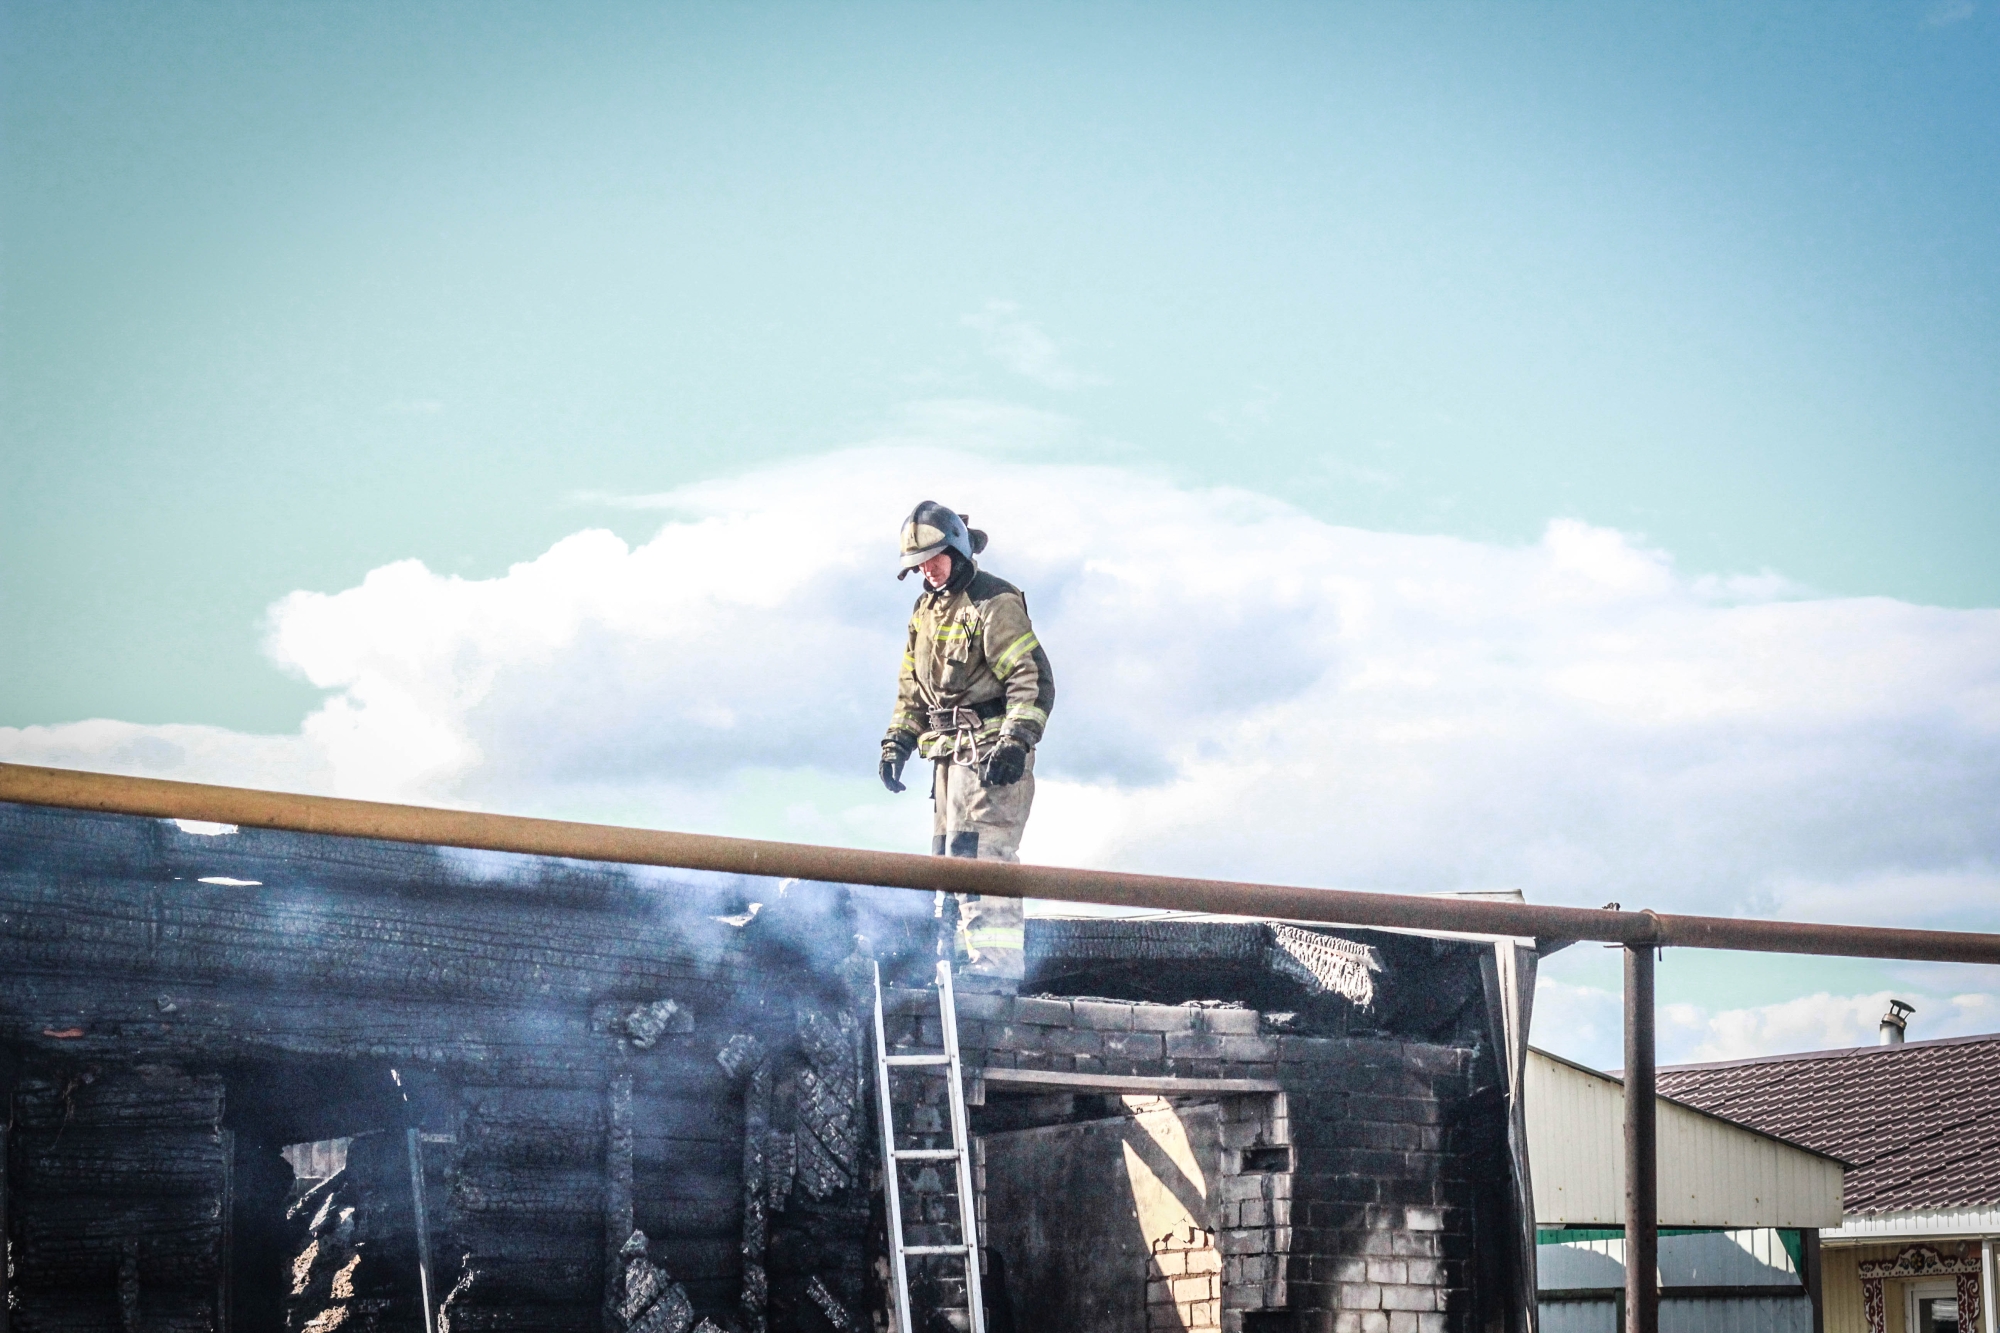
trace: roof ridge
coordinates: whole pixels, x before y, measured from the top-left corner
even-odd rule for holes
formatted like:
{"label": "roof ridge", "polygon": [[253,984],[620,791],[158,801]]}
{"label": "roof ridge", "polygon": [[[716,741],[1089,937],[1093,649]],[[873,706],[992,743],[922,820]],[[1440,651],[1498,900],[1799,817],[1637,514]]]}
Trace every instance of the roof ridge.
{"label": "roof ridge", "polygon": [[1727,1069],[1758,1065],[1845,1058],[1861,1058],[1907,1051],[1987,1042],[2000,1043],[2000,1032],[1902,1042],[1889,1045],[1859,1046],[1708,1062],[1692,1062],[1658,1067],[1656,1074]]}

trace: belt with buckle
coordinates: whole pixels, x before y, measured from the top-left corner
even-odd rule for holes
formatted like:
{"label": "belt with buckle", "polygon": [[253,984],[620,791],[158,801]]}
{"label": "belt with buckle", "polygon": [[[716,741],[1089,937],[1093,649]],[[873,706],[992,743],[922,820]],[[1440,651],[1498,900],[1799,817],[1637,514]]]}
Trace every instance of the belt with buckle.
{"label": "belt with buckle", "polygon": [[928,713],[929,729],[934,732],[978,731],[983,723],[1004,715],[1006,707],[1002,700],[995,699],[970,705],[931,709]]}

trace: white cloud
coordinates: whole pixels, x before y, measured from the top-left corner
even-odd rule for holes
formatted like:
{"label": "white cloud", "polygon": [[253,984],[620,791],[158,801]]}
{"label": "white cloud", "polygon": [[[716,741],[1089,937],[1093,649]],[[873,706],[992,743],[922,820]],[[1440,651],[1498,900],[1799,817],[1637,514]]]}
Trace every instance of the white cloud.
{"label": "white cloud", "polygon": [[[1822,992],[1768,1005],[1710,1013],[1692,1004],[1668,1006],[1662,1017],[1676,1029],[1690,1061],[1738,1059],[1775,1052],[1833,1049],[1874,1043],[1891,998],[1913,999],[1924,1014],[1923,1036],[1948,1036],[1992,1029],[1993,997],[1985,995],[1939,998],[1885,991],[1869,995],[1835,996]],[[1968,1028],[1962,1020],[1970,1016],[1976,1024]]]}
{"label": "white cloud", "polygon": [[1938,0],[1927,9],[1923,20],[1925,26],[1935,28],[1948,27],[1972,18],[1977,11],[1973,0]]}
{"label": "white cloud", "polygon": [[251,735],[214,727],[191,725],[144,725],[101,719],[66,724],[0,728],[0,759],[13,762],[279,790],[327,793],[335,789],[335,776],[329,763],[299,736]]}
{"label": "white cloud", "polygon": [[962,316],[961,324],[982,334],[987,353],[1007,369],[1052,389],[1067,390],[1103,384],[1104,380],[1066,365],[1060,346],[1036,324],[1022,316],[1015,302],[993,299],[979,312]]}
{"label": "white cloud", "polygon": [[956,450],[949,415],[899,427],[897,444],[849,450],[651,497],[669,521],[636,550],[605,531],[581,531],[496,579],[464,580],[398,562],[335,594],[295,592],[270,612],[272,659],[330,693],[294,737],[104,722],[0,731],[0,755],[30,762],[771,836],[923,847],[922,792],[893,799],[871,785],[912,586],[892,579],[893,532],[916,498],[951,502],[994,535],[987,566],[1024,586],[1060,683],[1026,854],[1042,861],[1414,891],[1516,886],[1533,900],[1992,927],[2000,902],[2000,612],[1795,596],[1779,580],[1699,581],[1620,533],[1562,520],[1525,547],[1337,528],[1253,493],[1187,489],[1123,468],[994,459]]}
{"label": "white cloud", "polygon": [[[1892,998],[1915,1004],[1910,1030],[1911,1041],[2000,1031],[2000,994],[1995,994],[1996,968],[1959,969],[1957,989],[1902,988],[1857,995],[1834,995],[1824,991],[1764,1005],[1721,1009],[1686,1003],[1661,1004],[1655,1018],[1659,1058],[1663,1064],[1745,1059],[1759,1056],[1875,1045],[1879,1024]],[[1537,986],[1533,1043],[1596,1068],[1615,1069],[1622,1063],[1622,1017],[1620,996],[1598,988],[1568,984],[1544,977]],[[1948,985],[1952,979],[1941,975],[1935,979]]]}

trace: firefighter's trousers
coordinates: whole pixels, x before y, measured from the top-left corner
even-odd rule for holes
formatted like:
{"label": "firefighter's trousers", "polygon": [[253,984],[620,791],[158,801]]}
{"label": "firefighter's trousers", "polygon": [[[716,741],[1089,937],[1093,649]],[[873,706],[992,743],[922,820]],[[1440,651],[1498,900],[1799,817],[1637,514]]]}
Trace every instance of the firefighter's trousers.
{"label": "firefighter's trousers", "polygon": [[[1022,780],[1004,787],[982,787],[978,767],[943,759],[934,764],[933,854],[1014,862],[1034,796],[1034,752],[1030,751]],[[968,894],[958,895],[960,920],[957,950],[964,974],[1009,986],[1020,981],[1024,970],[1024,923],[1020,899]]]}

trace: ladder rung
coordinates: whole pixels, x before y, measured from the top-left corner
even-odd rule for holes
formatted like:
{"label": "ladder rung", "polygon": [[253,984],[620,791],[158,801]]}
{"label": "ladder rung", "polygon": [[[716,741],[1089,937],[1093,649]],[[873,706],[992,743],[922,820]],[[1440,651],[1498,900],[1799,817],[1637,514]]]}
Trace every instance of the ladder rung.
{"label": "ladder rung", "polygon": [[903,1246],[903,1252],[907,1255],[965,1255],[968,1251],[968,1247],[960,1245],[926,1246]]}
{"label": "ladder rung", "polygon": [[918,1149],[896,1150],[894,1155],[897,1160],[948,1160],[958,1158],[961,1154],[959,1149],[954,1148],[942,1149]]}
{"label": "ladder rung", "polygon": [[950,1059],[946,1054],[933,1054],[893,1055],[886,1058],[885,1063],[891,1066],[941,1066],[947,1064]]}

